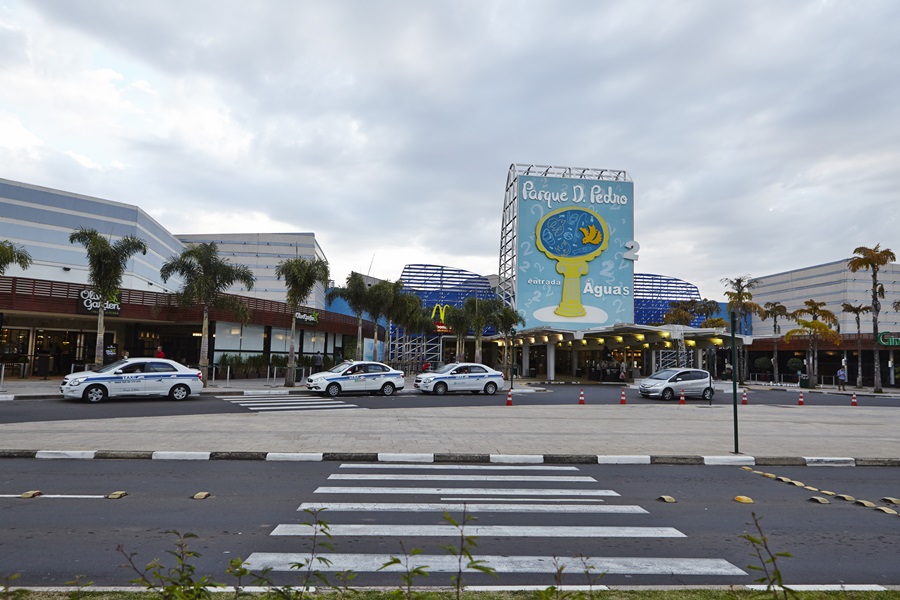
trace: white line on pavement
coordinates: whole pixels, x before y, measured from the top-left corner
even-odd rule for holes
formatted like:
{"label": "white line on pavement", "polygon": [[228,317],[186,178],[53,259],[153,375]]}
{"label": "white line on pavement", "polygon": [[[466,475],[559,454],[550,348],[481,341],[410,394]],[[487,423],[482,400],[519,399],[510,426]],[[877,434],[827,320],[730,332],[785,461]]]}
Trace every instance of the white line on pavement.
{"label": "white line on pavement", "polygon": [[[739,576],[748,574],[723,559],[679,558],[610,557],[606,558],[584,558],[593,573],[659,575]],[[478,556],[499,573],[556,573],[560,567],[565,567],[565,571],[571,573],[584,572],[586,568],[579,558],[557,558],[556,563],[553,556]],[[321,570],[339,571],[374,572],[392,559],[391,554],[316,554],[329,561],[327,568],[317,567]],[[310,558],[310,554],[296,553],[252,553],[247,560],[247,567],[256,570],[268,567],[274,571],[292,571],[294,565]],[[459,565],[455,557],[447,555],[420,555],[410,557],[410,567],[423,566],[430,572],[456,572]],[[404,571],[403,565],[392,565],[383,571],[398,572]],[[465,572],[476,572],[473,568]]]}
{"label": "white line on pavement", "polygon": [[484,481],[539,482],[569,482],[596,483],[596,479],[590,476],[525,475],[444,475],[422,474],[355,474],[339,473],[329,475],[328,480],[388,480],[411,481]]}
{"label": "white line on pavement", "polygon": [[318,487],[314,493],[365,494],[405,494],[436,495],[451,494],[464,495],[487,494],[499,496],[517,495],[529,496],[619,496],[619,494],[611,490],[567,489],[545,489],[513,488],[509,489],[497,488],[428,488],[406,487]]}
{"label": "white line on pavement", "polygon": [[[468,525],[465,529],[466,535],[484,537],[532,537],[555,538],[681,538],[686,536],[676,529],[668,527],[590,526],[540,526]],[[403,537],[458,537],[461,529],[452,525],[416,525],[396,524],[392,525],[372,524],[329,524],[328,533],[332,536]],[[276,536],[309,536],[314,526],[307,524],[282,524],[275,527],[271,535]]]}
{"label": "white line on pavement", "polygon": [[297,511],[308,510],[349,511],[372,512],[388,511],[407,512],[430,512],[453,511],[460,512],[464,510],[471,512],[522,512],[545,513],[596,513],[619,514],[645,514],[649,512],[639,506],[632,505],[564,504],[520,504],[516,505],[491,503],[354,503],[319,503],[307,502],[300,505]]}
{"label": "white line on pavement", "polygon": [[431,464],[423,465],[401,464],[360,464],[347,463],[341,464],[339,468],[358,469],[433,469],[456,470],[494,470],[507,471],[511,470],[530,471],[579,471],[578,467],[570,466],[542,466],[520,465],[501,466],[497,465],[470,465],[448,464]]}

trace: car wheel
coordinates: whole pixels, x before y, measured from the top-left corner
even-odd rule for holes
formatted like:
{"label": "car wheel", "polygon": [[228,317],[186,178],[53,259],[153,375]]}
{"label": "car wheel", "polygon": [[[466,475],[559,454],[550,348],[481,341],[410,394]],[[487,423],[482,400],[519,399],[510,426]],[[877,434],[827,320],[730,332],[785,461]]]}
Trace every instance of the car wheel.
{"label": "car wheel", "polygon": [[395,384],[388,382],[382,386],[381,391],[381,395],[388,397],[393,395],[395,391]]}
{"label": "car wheel", "polygon": [[709,387],[705,389],[704,390],[702,396],[703,399],[707,401],[711,401],[714,395],[714,392],[713,388]]}
{"label": "car wheel", "polygon": [[489,395],[493,395],[497,392],[497,386],[494,382],[490,382],[485,385],[484,390],[485,394]]}
{"label": "car wheel", "polygon": [[331,397],[335,397],[339,395],[341,390],[340,385],[336,383],[332,383],[327,386],[325,391],[327,395]]}
{"label": "car wheel", "polygon": [[102,386],[98,385],[94,385],[87,388],[83,394],[83,398],[86,402],[97,403],[104,401],[107,397],[107,390]]}
{"label": "car wheel", "polygon": [[439,383],[434,386],[433,390],[435,394],[440,396],[445,395],[448,389],[446,384],[444,383]]}
{"label": "car wheel", "polygon": [[668,388],[667,388],[663,390],[662,395],[662,399],[666,401],[670,401],[674,400],[674,393],[672,389]]}
{"label": "car wheel", "polygon": [[170,390],[169,394],[169,398],[174,401],[178,401],[185,400],[190,394],[190,388],[184,385],[179,384],[175,386]]}

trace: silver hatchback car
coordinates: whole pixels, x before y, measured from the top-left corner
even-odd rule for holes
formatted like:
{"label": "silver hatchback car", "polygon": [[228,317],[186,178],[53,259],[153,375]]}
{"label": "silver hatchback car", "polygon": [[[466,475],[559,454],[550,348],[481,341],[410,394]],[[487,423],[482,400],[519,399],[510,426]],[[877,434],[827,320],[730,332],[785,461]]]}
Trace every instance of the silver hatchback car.
{"label": "silver hatchback car", "polygon": [[697,369],[663,369],[644,379],[639,386],[639,391],[642,397],[648,398],[653,397],[669,401],[679,398],[683,390],[685,397],[701,398],[705,400],[712,400],[715,392],[713,385],[713,379],[708,371]]}

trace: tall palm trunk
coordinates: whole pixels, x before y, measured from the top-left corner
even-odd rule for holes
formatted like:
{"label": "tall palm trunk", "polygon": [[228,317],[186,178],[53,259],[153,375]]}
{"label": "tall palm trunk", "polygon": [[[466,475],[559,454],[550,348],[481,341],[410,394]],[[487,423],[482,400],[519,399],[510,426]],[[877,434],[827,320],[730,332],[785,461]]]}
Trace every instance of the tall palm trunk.
{"label": "tall palm trunk", "polygon": [[296,311],[292,314],[291,325],[287,371],[285,375],[285,387],[294,387],[296,383],[295,370],[296,372],[296,352],[295,348],[296,326]]}
{"label": "tall palm trunk", "polygon": [[862,388],[862,363],[863,365],[862,356],[862,344],[860,327],[858,322],[857,345],[858,366],[856,388]]}
{"label": "tall palm trunk", "polygon": [[363,335],[363,323],[362,314],[360,313],[356,316],[358,316],[358,327],[357,342],[358,340],[355,357],[356,361],[362,360],[362,354],[364,342]]}
{"label": "tall palm trunk", "polygon": [[878,315],[880,311],[880,303],[877,298],[877,294],[875,294],[875,300],[873,304],[873,340],[874,362],[874,384],[873,391],[876,393],[883,393],[882,385],[879,353],[878,340],[879,335],[878,320]]}
{"label": "tall palm trunk", "polygon": [[199,368],[203,377],[203,386],[207,387],[209,376],[209,361],[208,357],[209,351],[209,314],[207,305],[204,303],[203,312],[202,329],[199,362]]}
{"label": "tall palm trunk", "polygon": [[97,333],[97,338],[95,346],[95,356],[94,363],[97,368],[102,367],[104,363],[105,330],[104,317],[104,308],[105,300],[101,299],[99,303]]}
{"label": "tall palm trunk", "polygon": [[773,381],[777,384],[779,380],[778,363],[777,336],[773,341]]}

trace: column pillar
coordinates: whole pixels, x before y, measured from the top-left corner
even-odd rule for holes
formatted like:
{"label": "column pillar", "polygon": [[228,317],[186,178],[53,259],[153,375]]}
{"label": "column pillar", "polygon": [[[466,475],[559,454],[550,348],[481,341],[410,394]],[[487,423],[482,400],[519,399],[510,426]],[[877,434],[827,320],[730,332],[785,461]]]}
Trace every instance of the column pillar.
{"label": "column pillar", "polygon": [[550,382],[555,380],[555,350],[556,346],[555,342],[548,342],[546,346],[547,374],[547,378]]}

